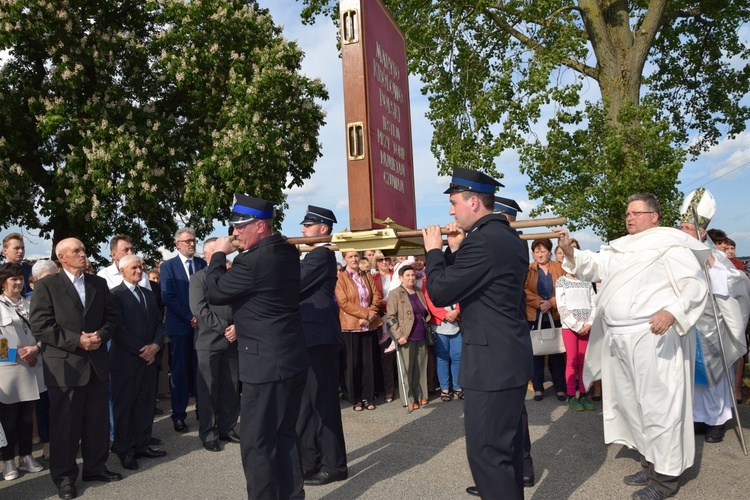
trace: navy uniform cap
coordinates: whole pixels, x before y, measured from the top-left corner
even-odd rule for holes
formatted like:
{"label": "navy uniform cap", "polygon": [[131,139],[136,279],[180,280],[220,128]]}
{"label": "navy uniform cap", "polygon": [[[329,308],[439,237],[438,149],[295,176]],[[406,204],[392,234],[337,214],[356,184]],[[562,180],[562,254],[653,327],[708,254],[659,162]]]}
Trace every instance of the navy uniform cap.
{"label": "navy uniform cap", "polygon": [[499,213],[506,213],[514,216],[523,211],[522,210],[515,200],[503,197],[495,196],[494,212]]}
{"label": "navy uniform cap", "polygon": [[470,191],[480,193],[494,194],[498,187],[503,187],[505,186],[488,175],[478,171],[459,167],[454,167],[453,174],[449,189],[444,192],[444,194],[451,194],[459,192]]}
{"label": "navy uniform cap", "polygon": [[334,213],[330,210],[325,208],[309,205],[308,206],[307,211],[303,220],[300,224],[307,224],[322,223],[332,227],[337,221]]}
{"label": "navy uniform cap", "polygon": [[263,220],[272,219],[274,214],[274,204],[269,201],[238,193],[234,195],[234,201],[229,220],[230,225],[236,226],[251,222],[255,220]]}

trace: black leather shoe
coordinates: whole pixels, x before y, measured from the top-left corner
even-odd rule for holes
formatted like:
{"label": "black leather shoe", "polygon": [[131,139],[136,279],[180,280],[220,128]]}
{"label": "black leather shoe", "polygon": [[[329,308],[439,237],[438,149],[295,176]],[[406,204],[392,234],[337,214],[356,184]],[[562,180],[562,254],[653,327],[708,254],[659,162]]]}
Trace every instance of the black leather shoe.
{"label": "black leather shoe", "polygon": [[131,470],[137,470],[139,467],[134,455],[132,454],[124,454],[119,456],[121,464],[124,469]]}
{"label": "black leather shoe", "polygon": [[319,471],[318,473],[304,480],[304,485],[323,485],[328,484],[334,482],[346,480],[349,477],[347,472],[331,474],[324,471]]}
{"label": "black leather shoe", "polygon": [[203,447],[207,450],[213,452],[220,452],[221,448],[218,441],[214,440],[215,441],[208,441],[203,443]]}
{"label": "black leather shoe", "polygon": [[318,473],[320,469],[318,468],[319,469],[314,469],[306,471],[303,470],[303,479],[307,479],[310,478]]}
{"label": "black leather shoe", "polygon": [[164,413],[165,412],[161,409],[157,407],[155,407],[154,410],[154,414],[157,415],[163,415]]}
{"label": "black leather shoe", "polygon": [[471,486],[466,488],[466,492],[470,495],[475,496],[480,496],[478,490],[476,486]]}
{"label": "black leather shoe", "polygon": [[717,426],[706,425],[706,434],[704,440],[708,443],[718,443],[723,441],[724,436],[726,428],[725,424]]}
{"label": "black leather shoe", "polygon": [[168,453],[163,450],[157,450],[147,446],[144,450],[135,452],[135,457],[138,458],[143,457],[148,458],[159,458],[164,456]]}
{"label": "black leather shoe", "polygon": [[77,498],[77,492],[75,486],[71,484],[61,486],[58,490],[58,497],[63,500],[69,500]]}
{"label": "black leather shoe", "polygon": [[114,482],[119,481],[124,477],[120,474],[104,469],[101,473],[91,476],[83,476],[82,479],[85,482],[91,482],[95,481],[102,482]]}
{"label": "black leather shoe", "polygon": [[174,422],[174,430],[181,433],[185,433],[188,432],[188,428],[184,421],[185,420],[177,420],[175,421]]}
{"label": "black leather shoe", "polygon": [[222,441],[230,442],[235,443],[240,443],[240,436],[235,432],[233,431],[228,434],[224,435],[220,435],[219,438]]}
{"label": "black leather shoe", "polygon": [[149,440],[148,445],[151,446],[156,445],[160,445],[162,444],[162,440],[158,438],[154,437],[151,437]]}
{"label": "black leather shoe", "polygon": [[535,479],[534,476],[524,476],[523,479],[523,483],[524,487],[533,487],[535,483]]}

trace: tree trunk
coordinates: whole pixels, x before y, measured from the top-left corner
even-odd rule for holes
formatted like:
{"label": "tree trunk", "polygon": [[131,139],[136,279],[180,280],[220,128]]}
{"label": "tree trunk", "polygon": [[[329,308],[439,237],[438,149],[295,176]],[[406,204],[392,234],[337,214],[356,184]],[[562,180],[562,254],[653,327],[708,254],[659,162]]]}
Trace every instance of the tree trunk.
{"label": "tree trunk", "polygon": [[600,0],[580,0],[579,5],[586,30],[597,60],[598,82],[610,124],[616,124],[620,112],[626,105],[639,105],[642,74],[647,56],[661,22],[662,17],[666,8],[667,0],[652,0],[642,22],[632,30],[630,24],[631,20],[627,0],[604,1]]}

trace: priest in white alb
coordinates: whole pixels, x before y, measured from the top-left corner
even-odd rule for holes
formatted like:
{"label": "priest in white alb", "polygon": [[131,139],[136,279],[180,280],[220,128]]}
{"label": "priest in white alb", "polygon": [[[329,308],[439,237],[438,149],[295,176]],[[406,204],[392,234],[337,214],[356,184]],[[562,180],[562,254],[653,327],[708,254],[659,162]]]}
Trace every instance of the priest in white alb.
{"label": "priest in white alb", "polygon": [[584,371],[584,383],[588,386],[593,380],[602,379],[604,431],[605,442],[622,444],[637,450],[641,456],[641,470],[624,478],[626,484],[639,487],[631,496],[637,500],[657,500],[675,495],[679,488],[679,475],[693,464],[695,451],[692,414],[696,338],[693,328],[707,301],[707,286],[701,265],[710,253],[706,245],[674,228],[658,227],[661,215],[659,201],[651,194],[637,194],[629,197],[625,220],[628,235],[602,246],[598,253],[571,248],[566,229],[557,229],[560,247],[565,255],[563,267],[580,279],[601,283],[597,306],[598,314],[592,326]]}

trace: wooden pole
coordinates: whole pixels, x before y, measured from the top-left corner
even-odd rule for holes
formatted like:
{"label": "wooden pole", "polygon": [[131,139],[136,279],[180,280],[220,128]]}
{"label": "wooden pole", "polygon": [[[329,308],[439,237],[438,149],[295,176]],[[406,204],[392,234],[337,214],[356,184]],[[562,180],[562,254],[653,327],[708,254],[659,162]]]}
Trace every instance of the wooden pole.
{"label": "wooden pole", "polygon": [[[548,218],[532,219],[509,222],[512,228],[519,229],[537,227],[560,226],[567,223],[567,219],[562,216],[557,218]],[[303,244],[307,245],[321,243],[327,243],[331,241],[331,236],[320,236],[318,237],[294,237],[288,238],[287,242],[297,245]],[[529,234],[520,234],[521,238],[525,240],[531,240],[541,238],[547,238],[552,239],[557,237],[556,233],[550,232],[545,233]],[[400,238],[413,238],[422,236],[422,230],[409,230],[407,231],[397,231],[396,235]],[[446,228],[442,228],[441,234],[446,235],[450,233]]]}

